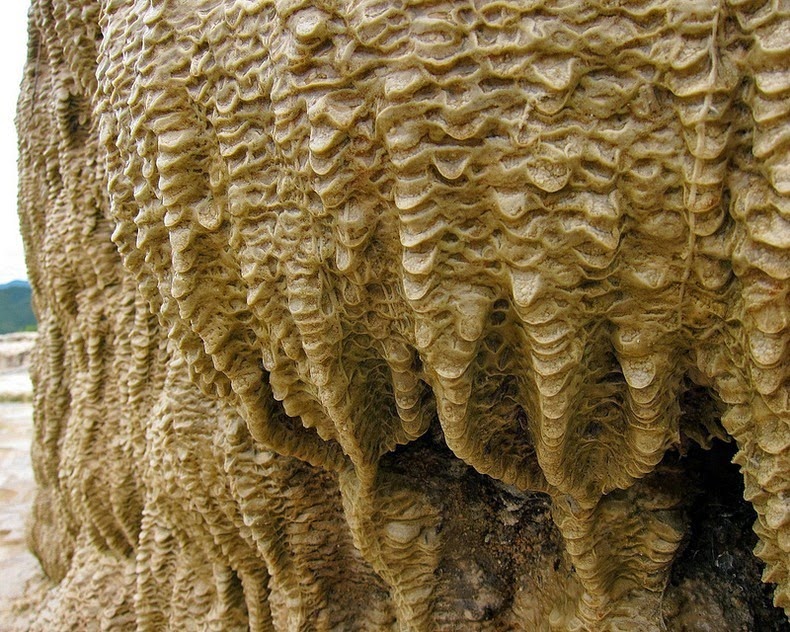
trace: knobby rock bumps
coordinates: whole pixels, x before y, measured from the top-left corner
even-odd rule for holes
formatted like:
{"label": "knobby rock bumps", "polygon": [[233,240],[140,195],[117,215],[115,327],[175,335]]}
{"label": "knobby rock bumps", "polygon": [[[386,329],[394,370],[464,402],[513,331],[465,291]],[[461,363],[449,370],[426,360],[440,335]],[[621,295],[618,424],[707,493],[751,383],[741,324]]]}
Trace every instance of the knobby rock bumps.
{"label": "knobby rock bumps", "polygon": [[[788,8],[781,0],[664,1],[192,0],[33,0],[28,61],[19,104],[21,220],[41,331],[35,361],[35,465],[38,483],[31,543],[55,586],[42,606],[35,629],[468,630],[662,630],[662,597],[687,531],[688,488],[679,452],[717,437],[734,439],[768,581],[775,584],[775,605],[790,609],[790,433],[788,368],[790,244]],[[680,403],[701,392],[708,403],[692,414]]]}

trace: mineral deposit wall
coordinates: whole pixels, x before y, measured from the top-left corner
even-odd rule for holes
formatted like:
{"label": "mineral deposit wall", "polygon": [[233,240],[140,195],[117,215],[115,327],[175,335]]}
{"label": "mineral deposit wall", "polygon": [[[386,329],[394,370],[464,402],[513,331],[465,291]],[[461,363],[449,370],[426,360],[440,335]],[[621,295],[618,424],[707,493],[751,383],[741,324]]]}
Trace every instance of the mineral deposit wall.
{"label": "mineral deposit wall", "polygon": [[674,561],[685,544],[691,495],[683,454],[718,437],[734,440],[768,581],[776,584],[775,605],[790,609],[790,414],[788,277],[790,273],[790,19],[785,1],[369,0],[127,0],[33,0],[28,63],[19,104],[21,217],[39,322],[35,369],[37,502],[31,542],[48,575],[59,583],[40,612],[37,629],[468,630],[663,630],[662,603]]}

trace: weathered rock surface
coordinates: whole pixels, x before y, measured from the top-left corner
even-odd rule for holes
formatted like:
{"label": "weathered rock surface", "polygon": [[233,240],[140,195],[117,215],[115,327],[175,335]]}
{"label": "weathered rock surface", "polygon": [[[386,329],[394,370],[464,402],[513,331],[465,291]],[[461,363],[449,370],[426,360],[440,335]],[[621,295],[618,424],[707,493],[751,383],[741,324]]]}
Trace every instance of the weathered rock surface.
{"label": "weathered rock surface", "polygon": [[[22,223],[41,333],[34,368],[38,492],[32,541],[45,570],[57,583],[35,629],[388,629],[661,630],[665,592],[697,505],[687,451],[720,438],[734,439],[759,546],[776,605],[789,610],[790,482],[788,146],[790,17],[780,2],[373,1],[35,1],[31,15],[31,46],[19,109]],[[712,605],[690,575],[676,590]],[[676,593],[667,616],[679,616],[689,599]]]}

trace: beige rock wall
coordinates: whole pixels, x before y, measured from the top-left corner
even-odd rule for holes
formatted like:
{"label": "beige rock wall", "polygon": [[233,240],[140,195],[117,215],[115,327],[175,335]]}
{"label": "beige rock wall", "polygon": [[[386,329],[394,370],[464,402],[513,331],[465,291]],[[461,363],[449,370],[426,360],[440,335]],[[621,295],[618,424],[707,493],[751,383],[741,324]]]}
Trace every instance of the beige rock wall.
{"label": "beige rock wall", "polygon": [[787,9],[778,2],[443,2],[127,1],[33,0],[29,59],[19,105],[21,218],[38,312],[35,465],[39,486],[32,543],[47,573],[60,584],[40,614],[37,630],[88,628],[98,625],[128,629],[453,629],[658,630],[670,570],[686,534],[688,501],[682,454],[691,442],[706,446],[717,436],[735,439],[768,580],[776,583],[775,604],[790,609],[789,547],[788,284],[788,126]]}

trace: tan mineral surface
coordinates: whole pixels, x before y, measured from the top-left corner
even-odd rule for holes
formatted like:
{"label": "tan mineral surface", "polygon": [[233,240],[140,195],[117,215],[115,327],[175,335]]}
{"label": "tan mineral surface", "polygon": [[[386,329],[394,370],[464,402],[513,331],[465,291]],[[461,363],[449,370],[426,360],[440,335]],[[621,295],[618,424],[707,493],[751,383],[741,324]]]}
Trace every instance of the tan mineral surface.
{"label": "tan mineral surface", "polygon": [[790,606],[790,159],[790,14],[786,0],[194,0],[33,0],[29,55],[18,109],[21,219],[40,329],[33,363],[36,491],[30,543],[55,587],[37,612],[33,630],[390,630],[656,631],[675,629],[783,629]]}

